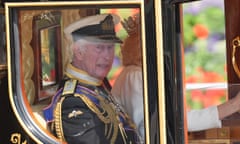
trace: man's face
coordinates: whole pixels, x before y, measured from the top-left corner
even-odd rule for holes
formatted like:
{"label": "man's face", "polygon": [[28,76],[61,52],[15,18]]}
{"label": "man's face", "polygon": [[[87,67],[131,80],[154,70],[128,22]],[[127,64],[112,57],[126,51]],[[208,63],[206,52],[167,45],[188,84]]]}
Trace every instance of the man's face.
{"label": "man's face", "polygon": [[112,43],[95,43],[93,44],[86,44],[86,48],[85,51],[82,56],[81,63],[81,68],[85,71],[90,75],[94,77],[100,79],[104,79],[102,78],[106,77],[112,66],[113,61],[114,57],[114,50],[115,52],[114,44]]}

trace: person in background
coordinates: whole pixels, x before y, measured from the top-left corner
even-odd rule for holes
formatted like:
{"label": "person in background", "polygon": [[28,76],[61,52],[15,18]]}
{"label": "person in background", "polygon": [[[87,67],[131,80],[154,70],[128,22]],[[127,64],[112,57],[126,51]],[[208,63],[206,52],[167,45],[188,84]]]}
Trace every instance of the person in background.
{"label": "person in background", "polygon": [[[134,16],[130,17],[126,20],[126,19],[122,22],[123,26],[128,34],[127,38],[126,38],[121,46],[121,52],[123,69],[116,80],[112,88],[112,93],[117,102],[122,105],[125,110],[130,116],[136,124],[138,131],[144,139],[144,119],[143,96],[142,64],[142,60],[141,37],[139,27],[140,23],[138,14]],[[187,123],[188,131],[197,131],[209,129],[214,128],[218,128],[222,127],[221,120],[239,111],[240,109],[240,91],[235,97],[222,104],[198,110],[191,110],[187,112]]]}
{"label": "person in background", "polygon": [[112,14],[100,14],[98,15],[90,16],[83,18],[67,27],[64,31],[67,37],[71,38],[72,44],[69,48],[70,57],[71,59],[65,70],[65,76],[59,88],[50,105],[43,112],[45,117],[48,122],[52,122],[52,130],[57,137],[63,141],[65,141],[70,144],[141,144],[135,129],[135,125],[129,117],[114,100],[111,95],[110,91],[103,82],[110,70],[114,59],[115,44],[123,43],[116,35],[114,27],[120,20],[119,16]]}
{"label": "person in background", "polygon": [[118,77],[115,82],[112,88],[112,93],[117,102],[120,103],[129,115],[133,120],[137,127],[138,131],[142,138],[144,138],[144,122],[143,105],[143,101],[142,68],[142,58],[141,39],[140,26],[137,21],[139,21],[139,17],[140,16],[136,15],[133,17],[129,17],[128,20],[122,21],[122,25],[125,29],[126,30],[128,35],[124,42],[121,46],[121,54],[123,69]]}

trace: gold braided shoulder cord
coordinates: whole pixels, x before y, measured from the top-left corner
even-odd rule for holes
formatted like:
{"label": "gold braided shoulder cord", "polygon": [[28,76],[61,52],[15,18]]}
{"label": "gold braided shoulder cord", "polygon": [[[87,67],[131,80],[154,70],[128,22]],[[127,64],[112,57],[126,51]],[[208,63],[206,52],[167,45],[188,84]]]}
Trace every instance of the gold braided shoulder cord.
{"label": "gold braided shoulder cord", "polygon": [[90,109],[92,111],[97,114],[100,119],[100,120],[106,124],[110,123],[111,122],[109,117],[105,116],[104,115],[105,111],[101,112],[97,107],[94,102],[91,101],[87,96],[80,94],[74,94],[74,96],[81,98],[84,102]]}
{"label": "gold braided shoulder cord", "polygon": [[62,103],[65,98],[63,97],[64,98],[60,98],[62,99],[58,102],[54,111],[54,121],[56,133],[58,138],[64,141],[65,141],[63,130],[62,125],[62,116],[61,111]]}
{"label": "gold braided shoulder cord", "polygon": [[110,139],[111,144],[114,144],[118,134],[118,127],[120,122],[118,118],[118,116],[115,110],[112,106],[111,103],[110,103],[104,98],[100,96],[97,96],[100,101],[100,106],[105,110],[106,110],[107,113],[109,118],[111,119],[111,128],[108,133],[107,137],[110,138],[112,130],[111,130],[113,127],[113,131],[112,135],[111,140]]}
{"label": "gold braided shoulder cord", "polygon": [[235,37],[237,38],[233,39],[232,44],[232,49],[233,47],[232,54],[232,63],[234,70],[238,77],[239,79],[240,77],[240,71],[237,63],[236,60],[235,55],[236,57],[236,48],[240,48],[240,38],[239,37]]}
{"label": "gold braided shoulder cord", "polygon": [[[115,110],[111,105],[106,99],[101,97],[102,96],[94,95],[99,101],[100,107],[105,111],[101,112],[94,102],[91,101],[87,96],[79,94],[75,94],[74,96],[79,97],[83,100],[86,105],[98,116],[101,121],[105,123],[105,134],[108,140],[109,138],[111,143],[112,144],[114,144],[116,140],[118,133],[119,120]],[[109,127],[107,127],[107,124],[109,124]]]}

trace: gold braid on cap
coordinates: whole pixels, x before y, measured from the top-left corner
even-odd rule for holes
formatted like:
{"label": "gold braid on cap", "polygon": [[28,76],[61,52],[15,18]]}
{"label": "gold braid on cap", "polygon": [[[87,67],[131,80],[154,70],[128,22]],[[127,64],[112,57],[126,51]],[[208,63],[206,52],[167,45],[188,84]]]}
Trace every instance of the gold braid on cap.
{"label": "gold braid on cap", "polygon": [[123,27],[126,31],[128,34],[128,35],[132,35],[138,33],[139,29],[139,14],[137,14],[133,16],[129,16],[128,19],[123,19],[125,20],[121,21],[121,23]]}

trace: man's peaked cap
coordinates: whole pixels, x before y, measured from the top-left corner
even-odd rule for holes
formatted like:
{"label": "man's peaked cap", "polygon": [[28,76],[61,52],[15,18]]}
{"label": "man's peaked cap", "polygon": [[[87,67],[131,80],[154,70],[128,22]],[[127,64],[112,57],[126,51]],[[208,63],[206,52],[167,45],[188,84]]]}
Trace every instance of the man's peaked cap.
{"label": "man's peaked cap", "polygon": [[117,15],[109,14],[101,14],[99,15],[89,16],[81,19],[78,21],[70,25],[65,29],[65,33],[67,34],[71,34],[74,41],[76,41],[81,38],[89,40],[96,40],[101,42],[122,43],[122,40],[116,36],[115,27],[116,24],[119,23],[120,19]]}

